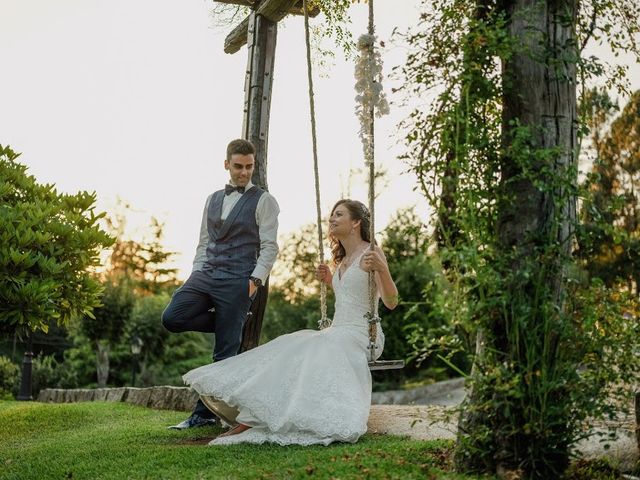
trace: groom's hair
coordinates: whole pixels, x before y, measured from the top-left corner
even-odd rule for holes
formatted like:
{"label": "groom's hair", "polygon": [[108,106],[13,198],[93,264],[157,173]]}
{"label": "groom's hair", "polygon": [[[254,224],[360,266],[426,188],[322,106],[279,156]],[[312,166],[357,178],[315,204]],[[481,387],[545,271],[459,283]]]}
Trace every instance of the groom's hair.
{"label": "groom's hair", "polygon": [[226,157],[227,161],[231,161],[231,156],[235,154],[247,155],[251,154],[255,155],[255,149],[254,145],[250,142],[244,139],[235,139],[228,144],[226,153]]}

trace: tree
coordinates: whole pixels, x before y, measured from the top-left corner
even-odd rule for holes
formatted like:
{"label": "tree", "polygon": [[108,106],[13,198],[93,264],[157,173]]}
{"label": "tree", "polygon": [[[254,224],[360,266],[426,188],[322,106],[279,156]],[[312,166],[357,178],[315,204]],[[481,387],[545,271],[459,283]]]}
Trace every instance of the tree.
{"label": "tree", "polygon": [[318,261],[317,227],[313,224],[306,224],[297,232],[292,233],[280,242],[282,246],[280,250],[278,262],[274,266],[273,276],[276,285],[282,289],[288,300],[294,302],[298,299],[311,295],[317,295],[319,291],[319,284],[315,276],[315,271]]}
{"label": "tree", "polygon": [[112,346],[120,341],[134,305],[134,296],[132,287],[126,278],[117,276],[104,282],[104,292],[101,306],[95,309],[92,317],[85,317],[81,325],[82,333],[95,345],[97,381],[99,387],[106,387],[109,374],[109,356]]}
{"label": "tree", "polygon": [[81,192],[73,195],[58,193],[53,184],[39,184],[34,177],[27,174],[27,167],[17,162],[18,155],[11,148],[0,146],[0,329],[5,332],[22,332],[47,331],[50,321],[64,326],[75,316],[84,315],[91,316],[93,310],[100,304],[101,286],[90,271],[99,264],[99,251],[112,243],[112,239],[99,227],[98,222],[105,214],[95,214],[95,193]]}
{"label": "tree", "polygon": [[104,278],[115,277],[127,278],[138,294],[156,294],[174,289],[178,284],[177,277],[177,268],[171,268],[166,265],[177,253],[165,250],[161,242],[163,236],[164,224],[154,217],[150,219],[151,238],[145,237],[139,240],[127,238],[126,231],[127,222],[126,215],[131,208],[128,204],[120,202],[115,213],[106,217],[108,228],[111,234],[115,237],[115,241],[110,250],[108,258],[105,264]]}
{"label": "tree", "polygon": [[[400,296],[399,305],[393,310],[388,310],[382,305],[380,314],[385,335],[385,343],[383,357],[387,359],[409,359],[403,371],[383,372],[376,372],[376,377],[389,386],[396,386],[409,378],[419,375],[442,378],[443,365],[430,346],[445,332],[452,328],[451,319],[441,303],[448,294],[446,282],[436,256],[427,254],[431,244],[431,235],[426,224],[420,219],[412,207],[397,212],[382,233],[382,246],[388,261],[390,272],[396,283]],[[446,352],[437,352],[443,356]]]}
{"label": "tree", "polygon": [[[134,240],[126,237],[126,212],[131,207],[125,204],[120,206],[116,213],[107,218],[108,227],[115,239],[105,263],[105,270],[100,274],[105,290],[102,305],[95,310],[95,318],[85,318],[82,327],[82,332],[96,347],[96,363],[98,386],[105,387],[109,374],[109,357],[112,347],[121,342],[135,305],[140,297],[156,295],[176,287],[178,283],[176,277],[177,269],[167,267],[166,264],[176,252],[165,252],[161,242],[164,226],[155,218],[151,218],[151,239]],[[157,325],[153,330],[157,335],[162,329],[159,322],[161,310],[155,318]],[[154,343],[149,335],[145,335],[143,339],[148,341],[146,354]],[[139,323],[142,319],[138,310],[135,323]]]}
{"label": "tree", "polygon": [[591,90],[584,100],[589,103],[589,125],[595,158],[590,177],[587,182],[588,194],[582,209],[583,222],[579,231],[579,255],[584,261],[583,265],[591,275],[600,278],[609,286],[623,286],[640,297],[640,187],[640,157],[638,146],[640,142],[640,90],[634,93],[622,111],[610,124],[608,131],[603,130],[608,121],[614,114],[614,104],[606,93]]}
{"label": "tree", "polygon": [[[315,224],[306,224],[299,231],[292,233],[280,241],[281,249],[272,274],[273,282],[270,289],[269,305],[265,313],[265,320],[261,336],[262,342],[267,341],[283,334],[306,328],[317,328],[320,317],[319,283],[315,276],[316,267],[318,263],[317,244],[317,232]],[[327,314],[331,319],[333,308],[333,291],[329,288],[327,292]]]}
{"label": "tree", "polygon": [[[486,0],[438,0],[426,3],[419,30],[407,38],[414,47],[403,70],[406,77],[404,88],[412,98],[430,93],[436,97],[429,111],[417,109],[407,121],[408,158],[418,175],[421,187],[437,213],[440,253],[455,291],[463,292],[455,320],[477,339],[469,385],[473,386],[461,416],[456,462],[459,469],[506,473],[512,470],[527,478],[557,478],[568,464],[570,447],[578,438],[587,416],[605,413],[607,385],[632,378],[634,374],[604,339],[595,343],[597,328],[591,321],[575,322],[575,318],[595,319],[596,304],[589,295],[609,298],[596,288],[577,292],[578,282],[572,276],[572,247],[576,225],[578,125],[576,85],[606,71],[610,85],[624,86],[624,69],[606,69],[598,59],[581,55],[590,38],[610,38],[613,49],[640,55],[635,38],[640,26],[632,1],[511,0],[495,2]],[[601,318],[610,336],[623,344],[625,328],[607,314]],[[604,364],[609,383],[598,373],[589,358],[595,351]]]}
{"label": "tree", "polygon": [[168,331],[164,328],[159,320],[164,309],[170,301],[169,295],[165,294],[159,294],[141,297],[136,300],[128,322],[125,328],[125,337],[128,341],[128,343],[132,343],[136,337],[141,340],[142,349],[141,347],[140,377],[143,385],[148,386],[152,384],[152,378],[148,371],[149,362],[157,363],[164,356],[166,341],[169,336]]}

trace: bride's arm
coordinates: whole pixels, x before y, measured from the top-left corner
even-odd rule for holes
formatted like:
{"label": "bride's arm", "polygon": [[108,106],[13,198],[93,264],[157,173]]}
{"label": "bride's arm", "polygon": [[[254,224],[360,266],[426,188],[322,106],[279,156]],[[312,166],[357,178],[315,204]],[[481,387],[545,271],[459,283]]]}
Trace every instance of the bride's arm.
{"label": "bride's arm", "polygon": [[374,271],[376,284],[378,288],[378,291],[385,306],[392,310],[398,305],[398,291],[394,281],[391,276],[386,258],[381,248],[375,245],[374,250],[368,250],[363,257],[363,266],[365,271]]}
{"label": "bride's arm", "polygon": [[332,287],[332,279],[333,275],[328,265],[324,264],[319,264],[316,271],[316,278],[328,285]]}

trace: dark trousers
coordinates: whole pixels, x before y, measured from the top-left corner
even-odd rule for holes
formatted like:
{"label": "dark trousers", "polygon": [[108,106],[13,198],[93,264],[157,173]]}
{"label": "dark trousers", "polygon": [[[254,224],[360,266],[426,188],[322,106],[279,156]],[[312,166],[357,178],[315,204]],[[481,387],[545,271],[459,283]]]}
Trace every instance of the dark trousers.
{"label": "dark trousers", "polygon": [[[162,314],[162,323],[167,330],[174,333],[193,331],[209,333],[215,332],[215,344],[213,352],[213,360],[219,361],[237,354],[241,345],[243,328],[251,302],[249,295],[249,278],[215,279],[206,273],[199,271],[194,271],[184,285],[175,291],[169,304]],[[199,399],[193,412],[205,418],[210,418],[214,416]]]}

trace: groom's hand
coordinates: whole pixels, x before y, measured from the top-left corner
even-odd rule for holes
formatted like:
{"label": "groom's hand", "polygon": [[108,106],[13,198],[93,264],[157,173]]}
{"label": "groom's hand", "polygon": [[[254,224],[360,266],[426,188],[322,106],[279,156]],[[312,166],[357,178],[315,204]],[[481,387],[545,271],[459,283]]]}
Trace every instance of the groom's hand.
{"label": "groom's hand", "polygon": [[249,280],[249,296],[252,297],[256,293],[257,289],[253,281]]}

